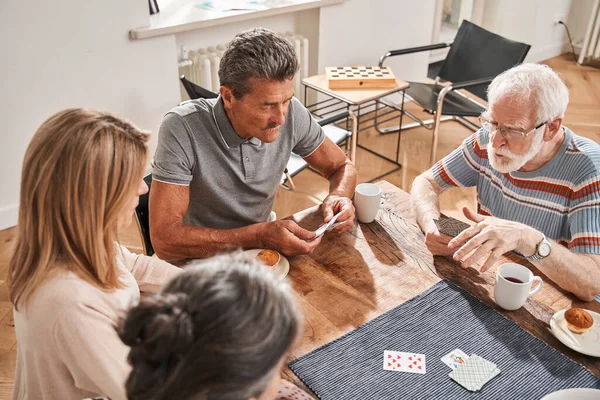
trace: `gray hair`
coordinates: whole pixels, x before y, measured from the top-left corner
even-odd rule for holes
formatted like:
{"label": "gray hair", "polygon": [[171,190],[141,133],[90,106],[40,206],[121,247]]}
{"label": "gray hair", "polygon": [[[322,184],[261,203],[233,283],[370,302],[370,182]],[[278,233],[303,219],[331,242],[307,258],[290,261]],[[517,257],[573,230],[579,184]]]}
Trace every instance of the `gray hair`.
{"label": "gray hair", "polygon": [[287,40],[264,28],[254,28],[240,33],[228,44],[221,60],[218,73],[221,85],[231,89],[235,98],[240,98],[251,90],[249,82],[250,77],[272,81],[282,81],[292,79],[300,67],[293,46]]}
{"label": "gray hair", "polygon": [[551,121],[559,117],[564,117],[569,100],[569,92],[566,86],[557,73],[545,65],[534,63],[526,63],[514,67],[498,75],[491,83],[488,88],[488,99],[490,106],[506,96],[513,97],[518,100],[530,103],[535,107],[536,125],[545,122]]}
{"label": "gray hair", "polygon": [[188,267],[166,285],[160,293],[140,301],[119,324],[118,333],[124,343],[131,347],[129,361],[133,368],[125,386],[129,400],[147,399],[158,400],[174,399],[189,400],[207,400],[211,399],[232,400],[258,398],[278,371],[279,362],[298,336],[301,328],[301,317],[288,284],[280,280],[255,259],[250,259],[241,254],[219,256],[195,266]]}

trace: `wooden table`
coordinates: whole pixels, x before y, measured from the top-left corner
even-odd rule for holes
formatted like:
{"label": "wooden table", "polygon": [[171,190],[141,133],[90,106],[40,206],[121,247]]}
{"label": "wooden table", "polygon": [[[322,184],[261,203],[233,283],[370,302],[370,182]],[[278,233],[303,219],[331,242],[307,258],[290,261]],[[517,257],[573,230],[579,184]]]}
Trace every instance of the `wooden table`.
{"label": "wooden table", "polygon": [[[541,291],[528,300],[525,306],[516,311],[505,311],[497,307],[493,299],[495,268],[483,274],[472,268],[465,269],[448,257],[433,257],[424,244],[424,236],[415,222],[409,194],[385,181],[378,183],[386,197],[375,221],[369,224],[359,223],[352,231],[341,234],[326,234],[321,243],[311,255],[294,257],[289,259],[291,265],[288,277],[296,292],[305,316],[305,328],[299,344],[292,351],[289,361],[307,353],[337,338],[421,293],[444,278],[453,282],[517,323],[524,329],[572,359],[584,365],[596,376],[600,378],[600,359],[583,355],[571,350],[556,339],[550,331],[549,322],[554,312],[573,306],[580,306],[600,313],[600,302],[583,303],[557,286],[532,265],[528,265],[534,274],[543,278],[544,284]],[[312,208],[293,215],[294,219],[302,226],[313,229],[323,222],[319,209]],[[284,373],[286,377],[300,386],[304,386],[288,368]],[[501,262],[527,263],[516,256],[506,256]]]}

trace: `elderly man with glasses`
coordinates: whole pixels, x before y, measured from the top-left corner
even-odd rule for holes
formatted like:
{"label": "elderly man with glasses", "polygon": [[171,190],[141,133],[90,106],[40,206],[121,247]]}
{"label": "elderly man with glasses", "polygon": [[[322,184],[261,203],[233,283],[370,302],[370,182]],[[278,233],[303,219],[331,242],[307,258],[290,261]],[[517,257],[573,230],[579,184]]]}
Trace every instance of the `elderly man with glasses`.
{"label": "elderly man with glasses", "polygon": [[[464,141],[462,145],[417,178],[413,182],[412,193],[417,221],[426,235],[426,243],[433,255],[450,255],[466,269],[483,259],[482,273],[492,267],[504,253],[514,251],[520,253],[560,286],[586,301],[591,301],[600,291],[600,147],[596,142],[576,135],[562,123],[569,100],[568,89],[555,72],[547,66],[536,64],[523,64],[507,71],[495,78],[488,88],[489,109],[481,116],[482,128]],[[451,187],[477,187],[478,213],[463,208],[463,213],[476,224],[453,239],[439,232],[435,222],[439,217],[439,195]]]}

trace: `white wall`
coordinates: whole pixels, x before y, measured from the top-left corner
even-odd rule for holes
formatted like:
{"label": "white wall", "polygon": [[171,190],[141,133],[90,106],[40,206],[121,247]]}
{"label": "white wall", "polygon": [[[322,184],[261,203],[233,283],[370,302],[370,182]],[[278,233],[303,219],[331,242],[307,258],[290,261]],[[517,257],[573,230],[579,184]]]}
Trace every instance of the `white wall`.
{"label": "white wall", "polygon": [[[192,49],[229,41],[239,31],[255,26],[263,26],[276,31],[289,30],[308,36],[311,44],[311,73],[323,72],[325,66],[359,64],[374,65],[381,54],[388,50],[430,43],[433,24],[434,0],[348,0],[339,5],[197,31],[136,41],[128,40],[128,30],[149,24],[147,0],[105,0],[101,2],[87,2],[76,0],[22,2],[0,1],[0,77],[0,117],[2,124],[0,151],[0,229],[16,225],[20,170],[25,150],[34,132],[47,117],[64,108],[84,106],[106,110],[129,119],[139,126],[157,132],[163,114],[181,100],[176,61],[182,44]],[[426,77],[428,53],[389,59],[387,64],[393,68],[397,76],[407,80],[420,80]],[[156,139],[155,135],[150,147],[153,153]]]}
{"label": "white wall", "polygon": [[525,62],[536,62],[555,57],[568,50],[568,42],[564,27],[554,23],[558,17],[567,23],[570,11],[572,0],[485,0],[483,16],[483,27],[495,33],[513,40],[526,43],[532,45]]}
{"label": "white wall", "polygon": [[256,27],[263,27],[271,30],[275,32],[286,32],[288,31],[303,35],[308,38],[311,44],[315,42],[313,58],[316,59],[316,53],[319,30],[319,8],[292,13],[285,14],[222,25],[206,28],[201,30],[184,32],[176,34],[176,41],[178,52],[183,44],[189,50],[193,50],[221,44],[226,44],[238,33]]}
{"label": "white wall", "polygon": [[[317,69],[319,30],[319,9],[315,8],[298,12],[273,16],[211,27],[200,30],[179,33],[175,35],[178,54],[181,56],[181,50],[184,45],[189,51],[201,49],[221,44],[225,45],[238,33],[256,27],[261,27],[266,28],[278,33],[291,32],[302,35],[308,39],[309,43],[309,69],[308,74],[312,75],[317,73]],[[182,99],[186,99],[189,97],[181,87]],[[304,97],[297,93],[298,97],[303,98]]]}
{"label": "white wall", "polygon": [[[322,73],[328,66],[351,65],[376,65],[380,56],[387,51],[415,46],[430,44],[433,27],[434,9],[434,0],[347,0],[341,4],[321,9],[320,23],[319,60],[318,70]],[[385,65],[392,68],[398,79],[423,81],[426,77],[429,53],[423,52],[418,54],[401,56],[387,59]]]}
{"label": "white wall", "polygon": [[577,45],[581,47],[593,8],[594,4],[594,0],[572,0],[572,3],[567,23],[577,52]]}
{"label": "white wall", "polygon": [[63,108],[84,106],[106,110],[129,119],[139,126],[156,132],[163,115],[180,100],[174,37],[168,36],[140,41],[129,41],[128,36],[129,29],[149,24],[147,0],[108,0],[100,1],[61,0],[57,1],[1,1],[0,6],[0,118],[2,125],[0,148],[0,229],[16,225],[21,166],[25,150],[34,132],[47,117]]}

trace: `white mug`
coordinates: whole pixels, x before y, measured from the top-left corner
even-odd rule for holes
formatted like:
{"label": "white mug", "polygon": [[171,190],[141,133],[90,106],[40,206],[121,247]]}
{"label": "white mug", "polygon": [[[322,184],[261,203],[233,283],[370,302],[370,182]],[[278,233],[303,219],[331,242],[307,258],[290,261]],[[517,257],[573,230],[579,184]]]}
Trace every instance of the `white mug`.
{"label": "white mug", "polygon": [[360,222],[369,223],[374,220],[378,212],[381,200],[382,191],[380,187],[374,184],[368,183],[362,183],[356,186],[354,199],[357,217]]}
{"label": "white mug", "polygon": [[[506,310],[515,310],[523,306],[528,298],[541,290],[543,282],[541,278],[535,275],[527,268],[519,264],[510,263],[500,265],[497,271],[494,292],[495,302],[502,308]],[[539,283],[535,289],[531,290],[531,286],[536,281]]]}

